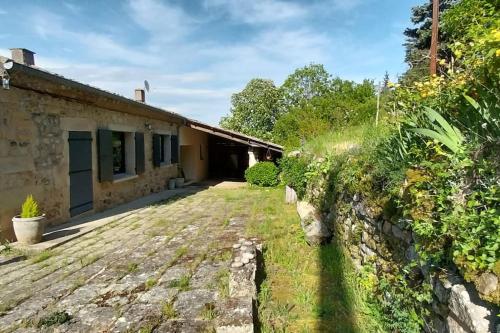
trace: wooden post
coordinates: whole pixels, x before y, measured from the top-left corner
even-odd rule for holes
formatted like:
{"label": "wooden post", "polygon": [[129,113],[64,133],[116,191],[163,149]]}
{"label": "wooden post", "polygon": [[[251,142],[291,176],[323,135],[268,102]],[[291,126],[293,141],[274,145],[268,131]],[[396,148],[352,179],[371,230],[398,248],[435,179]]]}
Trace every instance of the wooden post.
{"label": "wooden post", "polygon": [[437,54],[438,44],[439,22],[439,0],[433,0],[432,21],[432,35],[431,39],[430,58],[430,75],[435,75],[437,72]]}
{"label": "wooden post", "polygon": [[376,114],[375,125],[378,126],[379,117],[380,107],[380,102],[381,88],[381,84],[380,81],[377,87],[377,107]]}

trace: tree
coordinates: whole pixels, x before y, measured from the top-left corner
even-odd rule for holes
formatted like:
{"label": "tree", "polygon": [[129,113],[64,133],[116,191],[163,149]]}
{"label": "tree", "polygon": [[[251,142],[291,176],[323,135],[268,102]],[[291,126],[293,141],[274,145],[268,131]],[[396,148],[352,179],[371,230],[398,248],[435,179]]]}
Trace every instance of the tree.
{"label": "tree", "polygon": [[383,91],[387,91],[389,89],[389,85],[390,79],[388,71],[386,71],[384,75],[382,87],[383,89]]}
{"label": "tree", "polygon": [[[412,16],[411,20],[415,27],[405,29],[404,34],[407,38],[405,43],[406,53],[405,60],[410,68],[404,75],[403,79],[407,81],[413,81],[416,79],[427,76],[429,72],[429,51],[431,43],[432,27],[432,0],[426,0],[426,3],[412,8]],[[449,59],[451,54],[448,47],[448,38],[444,32],[440,31],[439,36],[440,43],[438,51],[439,58]],[[440,15],[455,4],[458,0],[440,0]]]}
{"label": "tree", "polygon": [[240,132],[244,134],[267,140],[271,138],[271,133],[275,123],[279,115],[279,104],[281,97],[281,93],[271,80],[261,79],[252,79],[241,92],[232,95],[231,101],[232,105],[230,111],[230,115],[221,119],[220,124],[223,128]]}
{"label": "tree", "polygon": [[286,79],[281,88],[283,96],[283,106],[286,112],[292,107],[296,107],[301,105],[310,101],[315,97],[322,96],[330,91],[330,75],[321,64],[310,64],[310,65],[297,69]]}

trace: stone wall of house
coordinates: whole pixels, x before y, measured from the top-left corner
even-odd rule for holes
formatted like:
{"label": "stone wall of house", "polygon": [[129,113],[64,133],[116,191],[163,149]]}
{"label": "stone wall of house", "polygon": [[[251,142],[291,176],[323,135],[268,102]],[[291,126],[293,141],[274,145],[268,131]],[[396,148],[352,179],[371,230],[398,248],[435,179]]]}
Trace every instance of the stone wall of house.
{"label": "stone wall of house", "polygon": [[[49,224],[65,223],[69,218],[69,154],[68,131],[91,131],[93,138],[92,149],[93,173],[94,211],[99,211],[166,188],[169,178],[177,176],[178,171],[177,164],[154,168],[152,160],[152,135],[157,131],[163,134],[178,134],[179,125],[149,118],[109,110],[72,100],[59,98],[46,94],[11,87],[10,90],[0,90],[0,238],[13,239],[11,218],[19,213],[21,205],[27,195],[32,193],[39,202],[40,206],[47,216]],[[97,141],[96,132],[98,128],[144,133],[145,149],[145,173],[134,178],[119,182],[99,183],[98,176]],[[151,130],[147,129],[146,124],[151,125]]]}
{"label": "stone wall of house", "polygon": [[[405,230],[398,225],[384,219],[379,212],[372,211],[360,195],[340,198],[340,201],[346,204],[344,210],[330,213],[326,220],[333,221],[335,236],[340,239],[348,250],[357,269],[361,269],[363,265],[372,265],[377,272],[390,270],[411,262],[419,262],[418,257],[414,244],[414,236],[411,231]],[[498,280],[485,278],[484,286],[476,287],[472,284],[467,283],[452,269],[441,274],[429,274],[429,268],[424,265],[419,265],[413,275],[430,281],[433,289],[433,301],[430,309],[431,315],[426,321],[426,332],[448,332],[457,333],[461,332],[478,333],[499,332],[500,328],[498,321],[498,308],[480,299],[478,291],[492,293],[498,288]]]}

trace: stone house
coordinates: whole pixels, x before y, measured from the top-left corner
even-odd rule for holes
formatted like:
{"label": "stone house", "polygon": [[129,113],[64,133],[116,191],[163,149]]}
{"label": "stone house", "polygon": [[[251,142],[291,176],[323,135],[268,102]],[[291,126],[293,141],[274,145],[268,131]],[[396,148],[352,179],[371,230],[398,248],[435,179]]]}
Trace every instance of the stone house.
{"label": "stone house", "polygon": [[262,159],[276,160],[282,154],[282,147],[278,145],[208,125],[150,105],[145,103],[145,93],[142,89],[135,90],[135,99],[130,99],[47,72],[35,66],[34,53],[25,49],[12,49],[11,59],[0,56],[0,73],[3,85],[0,89],[0,238],[13,240],[11,218],[19,212],[22,203],[28,194],[33,194],[46,214],[49,224],[53,225],[66,222],[77,216],[100,211],[167,188],[169,179],[183,175],[187,181],[197,182],[209,178],[242,178],[245,168]]}

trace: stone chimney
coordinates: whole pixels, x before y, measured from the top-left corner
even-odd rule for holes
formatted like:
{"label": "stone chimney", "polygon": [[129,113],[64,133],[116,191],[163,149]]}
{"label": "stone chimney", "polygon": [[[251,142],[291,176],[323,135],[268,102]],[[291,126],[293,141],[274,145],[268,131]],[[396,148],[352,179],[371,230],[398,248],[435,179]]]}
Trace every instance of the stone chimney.
{"label": "stone chimney", "polygon": [[143,103],[145,103],[145,93],[144,89],[135,89],[135,101]]}
{"label": "stone chimney", "polygon": [[33,66],[35,65],[34,56],[35,53],[29,50],[22,48],[12,48],[11,51],[11,57],[15,62],[29,66]]}

